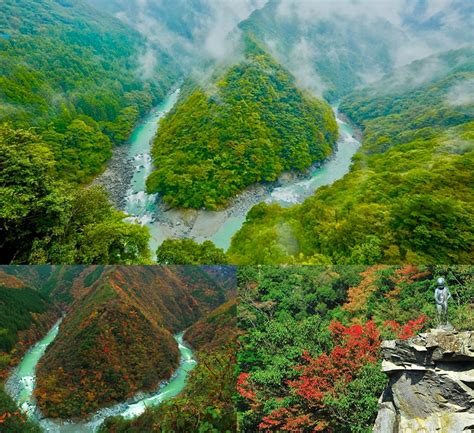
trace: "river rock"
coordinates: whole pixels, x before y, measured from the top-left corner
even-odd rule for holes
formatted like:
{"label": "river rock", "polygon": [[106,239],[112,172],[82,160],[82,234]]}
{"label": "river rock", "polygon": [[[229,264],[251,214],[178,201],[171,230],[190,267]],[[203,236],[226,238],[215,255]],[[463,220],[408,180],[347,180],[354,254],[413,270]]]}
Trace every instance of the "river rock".
{"label": "river rock", "polygon": [[463,332],[440,330],[432,330],[411,339],[386,341],[382,343],[383,371],[389,376],[389,383],[380,399],[380,408],[373,431],[377,433],[400,433],[431,432],[448,433],[474,433],[474,332],[470,331]]}

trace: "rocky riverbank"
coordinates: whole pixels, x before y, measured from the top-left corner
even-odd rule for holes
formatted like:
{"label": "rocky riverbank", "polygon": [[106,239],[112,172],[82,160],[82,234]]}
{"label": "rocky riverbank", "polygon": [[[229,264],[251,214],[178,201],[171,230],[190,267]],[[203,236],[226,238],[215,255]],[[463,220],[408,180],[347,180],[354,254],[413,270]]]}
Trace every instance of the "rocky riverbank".
{"label": "rocky riverbank", "polygon": [[[327,179],[328,184],[338,179],[331,174],[341,172],[341,165],[345,172],[351,162],[344,159],[344,148],[339,149],[340,145],[347,146],[347,141],[362,134],[351,127],[351,133],[341,129],[341,137],[335,145],[333,154],[325,160],[317,162],[303,172],[284,172],[276,182],[254,184],[233,198],[225,209],[214,211],[203,209],[174,209],[162,202],[158,195],[148,195],[142,190],[145,178],[151,170],[151,161],[149,141],[154,139],[148,134],[135,136],[135,141],[130,144],[116,148],[106,170],[94,183],[103,185],[110,195],[111,200],[118,209],[127,210],[132,216],[129,220],[145,224],[150,228],[153,239],[151,246],[153,250],[165,239],[192,238],[199,242],[219,238],[224,245],[241,225],[250,209],[261,202],[278,203],[283,206],[291,206],[301,202],[313,193],[315,189],[326,184],[324,180],[313,185],[312,180],[322,168],[327,167],[322,179]],[[339,123],[344,123],[343,116],[339,115]],[[149,122],[155,122],[157,118],[150,118]],[[145,129],[149,127],[146,122],[142,125]],[[133,183],[133,194],[129,193]],[[129,156],[136,152],[135,158]],[[343,156],[339,161],[341,151]]]}
{"label": "rocky riverbank", "polygon": [[128,157],[129,145],[121,145],[114,148],[112,157],[108,162],[106,170],[93,181],[92,185],[102,185],[108,193],[111,203],[118,209],[123,209],[125,205],[125,200],[133,175],[132,167],[133,169],[133,159]]}

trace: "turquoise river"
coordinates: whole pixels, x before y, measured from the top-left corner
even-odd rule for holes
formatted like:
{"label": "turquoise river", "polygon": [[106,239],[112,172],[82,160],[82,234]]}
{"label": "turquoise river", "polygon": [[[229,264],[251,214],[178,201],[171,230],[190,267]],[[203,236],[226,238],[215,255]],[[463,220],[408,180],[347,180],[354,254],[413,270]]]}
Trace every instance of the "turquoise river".
{"label": "turquoise river", "polygon": [[165,382],[154,393],[139,394],[130,400],[99,410],[86,421],[80,421],[56,420],[43,418],[36,404],[34,396],[36,366],[48,347],[55,339],[59,331],[60,321],[48,333],[45,337],[33,346],[25,355],[21,362],[8,379],[5,388],[23,411],[30,417],[36,420],[46,433],[94,433],[108,416],[122,416],[127,419],[133,418],[143,413],[147,407],[155,406],[177,395],[184,389],[189,372],[195,367],[196,363],[193,352],[183,341],[183,332],[174,336],[180,352],[180,364],[169,381]]}

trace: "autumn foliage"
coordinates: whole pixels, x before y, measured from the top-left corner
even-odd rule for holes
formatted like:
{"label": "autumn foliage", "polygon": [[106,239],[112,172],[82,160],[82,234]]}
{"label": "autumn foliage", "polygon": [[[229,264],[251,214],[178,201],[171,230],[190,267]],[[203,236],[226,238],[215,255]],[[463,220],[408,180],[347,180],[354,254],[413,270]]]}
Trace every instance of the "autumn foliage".
{"label": "autumn foliage", "polygon": [[403,325],[393,320],[386,321],[384,324],[385,328],[386,328],[393,332],[396,338],[405,340],[417,334],[423,327],[426,321],[426,319],[423,315],[418,318],[410,321]]}
{"label": "autumn foliage", "polygon": [[378,287],[376,283],[379,277],[378,273],[380,270],[387,269],[389,266],[379,265],[375,265],[370,267],[360,274],[362,278],[360,284],[349,289],[347,295],[348,299],[346,303],[343,307],[346,311],[352,312],[359,311],[365,308],[368,299],[371,294],[377,291]]}
{"label": "autumn foliage", "polygon": [[[340,399],[345,397],[350,386],[358,378],[361,371],[368,366],[372,366],[378,369],[379,352],[382,339],[381,331],[374,321],[370,320],[363,324],[355,324],[348,327],[337,321],[333,321],[329,326],[334,345],[331,351],[322,353],[316,357],[306,352],[301,356],[301,364],[294,367],[298,374],[297,379],[288,381],[290,393],[293,397],[291,404],[274,410],[268,416],[264,416],[258,427],[262,431],[282,431],[299,433],[324,431],[331,432],[336,431],[330,421],[334,419],[334,407]],[[255,407],[264,403],[258,399],[258,389],[253,389],[250,374],[241,372],[237,385],[237,390],[240,395],[249,401],[250,405]],[[425,320],[423,316],[404,325],[391,321],[383,325],[396,334],[400,338],[409,338],[421,329]]]}

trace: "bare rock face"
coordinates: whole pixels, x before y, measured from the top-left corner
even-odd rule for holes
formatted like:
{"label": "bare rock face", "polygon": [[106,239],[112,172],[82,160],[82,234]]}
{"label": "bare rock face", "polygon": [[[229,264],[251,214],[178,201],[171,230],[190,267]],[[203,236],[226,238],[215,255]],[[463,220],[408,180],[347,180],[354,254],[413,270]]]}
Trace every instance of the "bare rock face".
{"label": "bare rock face", "polygon": [[386,341],[382,344],[383,369],[389,377],[389,384],[381,397],[379,413],[373,431],[377,433],[474,433],[474,332],[469,331],[463,332],[440,330],[432,330],[411,339]]}

